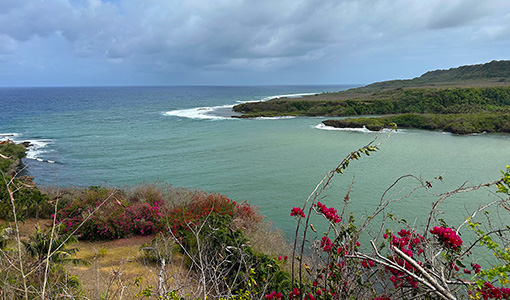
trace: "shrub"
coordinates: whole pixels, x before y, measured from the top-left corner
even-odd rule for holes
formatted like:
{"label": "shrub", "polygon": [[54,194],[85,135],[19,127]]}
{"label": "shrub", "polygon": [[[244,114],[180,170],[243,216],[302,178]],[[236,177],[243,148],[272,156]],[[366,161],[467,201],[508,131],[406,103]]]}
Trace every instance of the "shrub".
{"label": "shrub", "polygon": [[155,233],[164,229],[164,225],[162,217],[166,210],[165,202],[159,198],[151,198],[146,202],[136,198],[127,200],[123,193],[111,189],[93,187],[89,189],[82,197],[70,202],[58,212],[57,221],[63,224],[63,232],[70,233],[76,230],[76,234],[82,239],[93,240],[115,239],[122,238],[133,235],[150,235]]}

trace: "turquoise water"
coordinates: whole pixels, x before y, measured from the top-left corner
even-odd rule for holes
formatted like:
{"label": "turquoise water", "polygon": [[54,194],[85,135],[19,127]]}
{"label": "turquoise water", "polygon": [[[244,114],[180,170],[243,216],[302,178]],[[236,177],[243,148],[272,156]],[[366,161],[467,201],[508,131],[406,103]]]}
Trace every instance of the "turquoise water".
{"label": "turquoise water", "polygon": [[[342,131],[317,127],[324,118],[239,119],[225,118],[231,106],[241,101],[255,101],[275,96],[341,90],[347,86],[270,86],[266,87],[149,87],[109,88],[48,88],[0,89],[0,101],[5,109],[0,118],[0,137],[7,136],[18,141],[29,140],[36,144],[25,161],[29,174],[34,176],[38,184],[46,185],[77,186],[104,185],[121,186],[146,182],[166,182],[173,185],[222,193],[237,201],[247,201],[259,207],[262,213],[289,234],[295,226],[293,219],[288,217],[291,207],[300,205],[327,171],[331,170],[351,151],[364,145],[373,139],[378,133],[352,130]],[[371,212],[387,187],[401,175],[413,174],[428,181],[441,174],[445,181],[435,183],[432,192],[439,193],[459,186],[466,182],[471,185],[498,179],[501,171],[510,161],[510,136],[494,134],[460,136],[438,132],[415,130],[399,130],[381,147],[381,151],[352,164],[345,174],[334,179],[332,188],[327,191],[324,201],[330,205],[339,206],[354,176],[351,207],[356,213]],[[459,195],[448,200],[443,208],[454,225],[480,204],[495,198],[487,188],[480,192],[468,195]],[[410,199],[397,203],[389,210],[409,220],[420,218],[437,198],[420,191]],[[416,184],[407,179],[393,191],[402,195]]]}

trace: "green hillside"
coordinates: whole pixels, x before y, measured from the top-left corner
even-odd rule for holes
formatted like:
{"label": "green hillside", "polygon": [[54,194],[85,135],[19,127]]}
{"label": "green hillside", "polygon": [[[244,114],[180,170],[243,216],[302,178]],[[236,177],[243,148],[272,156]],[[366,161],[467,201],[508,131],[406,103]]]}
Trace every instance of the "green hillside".
{"label": "green hillside", "polygon": [[[242,113],[242,118],[278,116],[321,116],[342,117],[372,115],[422,114],[443,115],[443,117],[427,118],[431,122],[439,122],[442,124],[430,124],[425,127],[421,126],[413,126],[412,122],[406,122],[407,127],[447,130],[457,133],[469,133],[486,131],[495,132],[510,132],[507,125],[487,127],[486,121],[480,122],[480,115],[487,121],[487,115],[496,114],[500,117],[488,119],[498,120],[510,114],[510,61],[493,61],[489,63],[428,72],[419,77],[408,80],[397,80],[374,83],[363,87],[332,93],[326,93],[298,98],[280,98],[263,102],[246,103],[235,106],[234,111]],[[449,115],[464,114],[462,130],[453,130],[459,127],[451,125],[459,119]],[[368,125],[358,119],[359,126]],[[479,114],[469,117],[465,114]],[[339,122],[329,122],[329,124],[339,124]]]}
{"label": "green hillside", "polygon": [[493,61],[483,64],[462,66],[445,70],[436,70],[427,72],[416,78],[408,80],[394,80],[374,83],[361,88],[358,90],[371,89],[400,88],[413,87],[428,87],[438,86],[442,87],[451,86],[459,87],[464,86],[491,86],[510,85],[510,61]]}

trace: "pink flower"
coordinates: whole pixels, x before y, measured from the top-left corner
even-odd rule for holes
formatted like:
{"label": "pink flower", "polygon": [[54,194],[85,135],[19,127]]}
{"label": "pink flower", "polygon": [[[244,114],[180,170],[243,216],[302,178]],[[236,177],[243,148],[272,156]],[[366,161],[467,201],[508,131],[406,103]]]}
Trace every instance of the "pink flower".
{"label": "pink flower", "polygon": [[481,269],[481,266],[478,264],[471,263],[471,265],[477,275],[480,271]]}
{"label": "pink flower", "polygon": [[299,295],[300,295],[300,290],[298,288],[294,288],[292,292],[289,294],[289,298],[291,298],[291,299]]}
{"label": "pink flower", "polygon": [[305,217],[305,215],[301,208],[297,207],[293,207],[291,211],[290,216],[296,216]]}
{"label": "pink flower", "polygon": [[273,292],[269,293],[271,294],[265,295],[266,300],[267,299],[282,299],[283,295],[281,293],[273,291]]}
{"label": "pink flower", "polygon": [[460,238],[455,231],[450,228],[444,227],[437,227],[437,226],[430,230],[430,233],[437,235],[438,240],[446,247],[455,250],[460,250],[461,246],[463,242]]}
{"label": "pink flower", "polygon": [[332,248],[333,244],[332,244],[330,239],[326,236],[324,236],[321,241],[320,246],[323,250],[325,252],[330,251]]}

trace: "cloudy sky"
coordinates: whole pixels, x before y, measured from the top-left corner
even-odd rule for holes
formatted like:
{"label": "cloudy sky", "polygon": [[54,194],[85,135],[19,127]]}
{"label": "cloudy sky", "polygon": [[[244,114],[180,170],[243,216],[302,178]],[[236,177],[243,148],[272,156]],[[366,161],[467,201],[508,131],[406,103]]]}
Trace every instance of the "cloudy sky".
{"label": "cloudy sky", "polygon": [[413,78],[429,70],[442,69],[497,60],[510,59],[510,1],[506,0],[0,0],[0,86],[147,85],[227,85],[364,83],[401,78]]}

